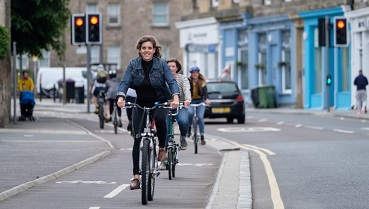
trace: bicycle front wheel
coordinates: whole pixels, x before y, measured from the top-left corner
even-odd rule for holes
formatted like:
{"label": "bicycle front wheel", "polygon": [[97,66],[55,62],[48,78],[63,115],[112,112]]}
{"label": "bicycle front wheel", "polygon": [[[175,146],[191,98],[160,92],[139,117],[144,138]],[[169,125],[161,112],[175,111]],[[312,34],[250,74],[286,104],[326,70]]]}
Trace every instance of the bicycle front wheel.
{"label": "bicycle front wheel", "polygon": [[150,156],[150,141],[146,138],[142,138],[143,142],[143,146],[141,152],[141,171],[142,179],[141,194],[142,204],[145,205],[148,203],[149,190],[150,184]]}
{"label": "bicycle front wheel", "polygon": [[169,180],[172,180],[173,168],[172,170],[173,166],[172,168],[173,162],[173,148],[171,147],[169,147],[168,150],[167,154],[168,152],[167,160],[168,158],[167,162],[168,174]]}
{"label": "bicycle front wheel", "polygon": [[197,154],[198,152],[198,140],[197,125],[197,120],[194,116],[192,125],[193,129],[193,135],[194,149],[194,153]]}

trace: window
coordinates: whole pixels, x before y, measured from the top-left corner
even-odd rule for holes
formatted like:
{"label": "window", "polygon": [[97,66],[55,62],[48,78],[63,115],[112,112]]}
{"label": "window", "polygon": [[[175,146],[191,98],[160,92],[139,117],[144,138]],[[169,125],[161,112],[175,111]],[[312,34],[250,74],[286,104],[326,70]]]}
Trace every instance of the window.
{"label": "window", "polygon": [[282,72],[282,92],[285,93],[291,93],[291,86],[292,82],[291,73],[291,51],[290,46],[291,40],[290,35],[290,31],[282,31],[282,62],[284,63],[281,68]]}
{"label": "window", "polygon": [[284,2],[291,2],[291,0],[284,0]]}
{"label": "window", "polygon": [[154,3],[153,18],[152,22],[154,26],[168,26],[169,24],[168,4],[166,3],[161,2],[159,3]]}
{"label": "window", "polygon": [[342,87],[341,87],[340,91],[350,91],[351,82],[350,81],[350,68],[349,53],[349,48],[347,47],[342,47],[340,48],[341,50],[341,78],[337,80],[340,82],[341,82]]}
{"label": "window", "polygon": [[271,5],[271,0],[264,0],[264,5]]}
{"label": "window", "polygon": [[266,46],[266,34],[264,33],[260,34],[259,35],[259,48],[258,57],[258,61],[255,67],[257,68],[258,72],[258,84],[259,86],[268,84],[267,83],[267,62],[266,53],[267,55]]}
{"label": "window", "polygon": [[96,46],[92,46],[91,49],[91,64],[101,63],[100,62],[100,47]]}
{"label": "window", "polygon": [[94,3],[91,3],[87,4],[86,12],[87,11],[86,13],[98,12],[99,11],[98,6],[98,4]]}
{"label": "window", "polygon": [[217,1],[219,0],[212,0],[212,7],[218,7],[219,2]]}
{"label": "window", "polygon": [[[22,70],[28,69],[29,63],[29,61],[28,54],[23,54],[22,57],[21,61],[22,63]],[[17,55],[16,64],[16,68],[19,69],[20,69],[20,59],[19,55]]]}
{"label": "window", "polygon": [[113,47],[108,47],[107,50],[107,59],[108,63],[117,63],[117,69],[120,69],[120,62],[121,64],[120,55],[120,48],[119,46],[115,46]]}
{"label": "window", "polygon": [[42,54],[43,58],[38,60],[39,64],[37,65],[40,67],[50,67],[50,52],[47,51],[43,49],[42,52]]}
{"label": "window", "polygon": [[233,0],[233,3],[239,3],[239,0]]}
{"label": "window", "polygon": [[319,47],[318,40],[318,28],[315,28],[314,33],[314,38],[315,42],[314,47],[314,58],[313,62],[314,64],[312,74],[313,72],[315,84],[314,85],[315,93],[321,93],[322,91],[322,56],[321,47]]}
{"label": "window", "polygon": [[107,21],[108,25],[112,26],[116,26],[119,25],[120,21],[120,5],[118,4],[108,4],[107,13],[108,19]]}

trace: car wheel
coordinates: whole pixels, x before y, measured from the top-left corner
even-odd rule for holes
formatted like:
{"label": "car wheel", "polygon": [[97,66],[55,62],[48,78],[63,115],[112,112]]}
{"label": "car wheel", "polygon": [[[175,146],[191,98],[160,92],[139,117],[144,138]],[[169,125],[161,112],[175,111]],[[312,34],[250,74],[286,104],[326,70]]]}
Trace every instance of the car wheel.
{"label": "car wheel", "polygon": [[238,124],[244,124],[245,122],[245,115],[240,116],[237,120],[238,120]]}
{"label": "car wheel", "polygon": [[233,118],[229,117],[227,119],[227,123],[233,123]]}

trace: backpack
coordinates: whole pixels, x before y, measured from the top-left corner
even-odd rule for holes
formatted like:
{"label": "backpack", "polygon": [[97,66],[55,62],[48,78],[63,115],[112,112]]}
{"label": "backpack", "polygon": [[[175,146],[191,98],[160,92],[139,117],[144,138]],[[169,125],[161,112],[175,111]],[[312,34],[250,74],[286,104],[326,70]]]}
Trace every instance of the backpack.
{"label": "backpack", "polygon": [[107,72],[105,70],[101,70],[97,72],[96,81],[99,83],[105,83],[107,79]]}

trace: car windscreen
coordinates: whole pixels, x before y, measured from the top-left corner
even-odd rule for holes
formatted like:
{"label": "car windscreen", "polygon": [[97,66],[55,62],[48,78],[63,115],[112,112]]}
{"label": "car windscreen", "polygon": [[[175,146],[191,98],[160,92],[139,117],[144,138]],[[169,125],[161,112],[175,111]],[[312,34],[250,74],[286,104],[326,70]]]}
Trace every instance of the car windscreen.
{"label": "car windscreen", "polygon": [[238,90],[237,86],[233,83],[213,83],[209,82],[208,84],[207,82],[207,89],[209,93],[216,92],[220,92],[218,93],[225,92],[238,92]]}

